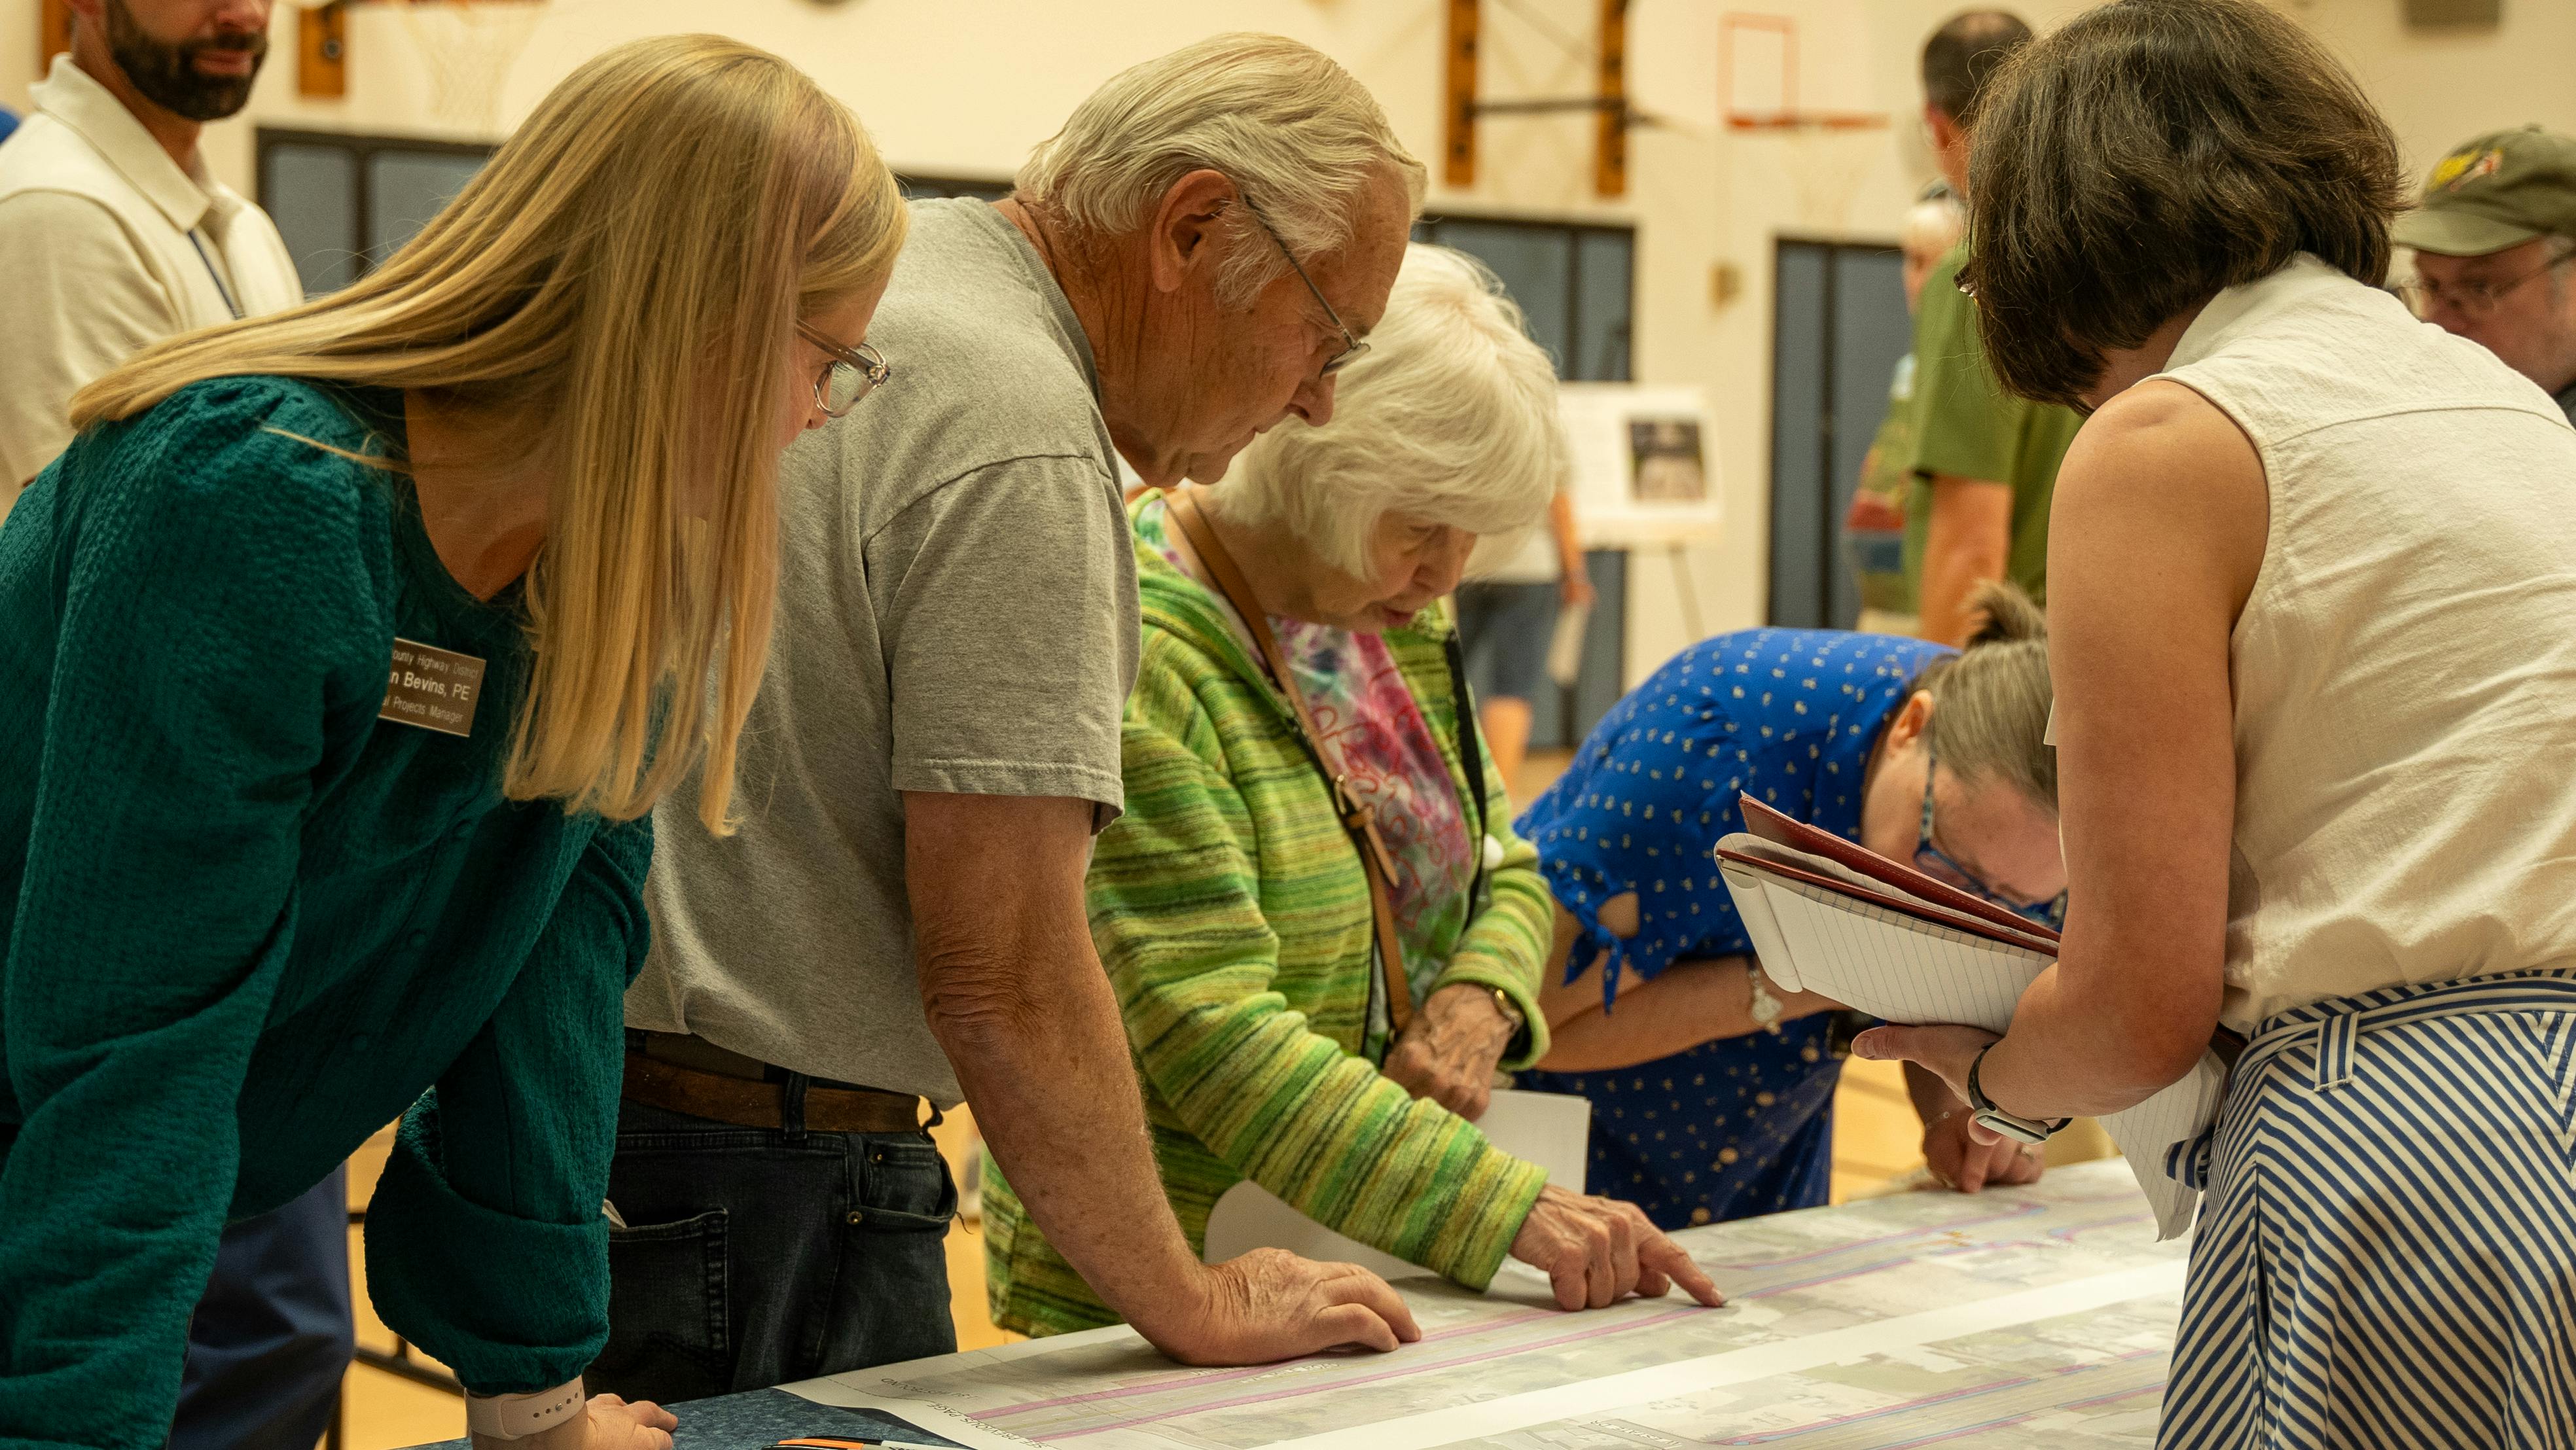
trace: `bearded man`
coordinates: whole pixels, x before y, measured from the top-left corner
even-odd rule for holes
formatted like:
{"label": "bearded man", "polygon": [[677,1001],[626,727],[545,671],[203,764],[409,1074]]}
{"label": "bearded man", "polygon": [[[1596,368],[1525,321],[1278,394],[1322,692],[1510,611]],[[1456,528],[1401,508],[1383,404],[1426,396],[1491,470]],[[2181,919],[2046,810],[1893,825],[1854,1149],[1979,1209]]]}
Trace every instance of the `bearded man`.
{"label": "bearded man", "polygon": [[235,114],[246,103],[266,52],[271,0],[72,0],[73,46],[31,92],[36,107],[0,154],[0,336],[10,339],[10,387],[0,391],[0,518],[26,483],[71,441],[67,401],[81,386],[144,346],[170,335],[294,305],[304,296],[290,256],[268,216],[208,173],[197,144],[204,123]]}

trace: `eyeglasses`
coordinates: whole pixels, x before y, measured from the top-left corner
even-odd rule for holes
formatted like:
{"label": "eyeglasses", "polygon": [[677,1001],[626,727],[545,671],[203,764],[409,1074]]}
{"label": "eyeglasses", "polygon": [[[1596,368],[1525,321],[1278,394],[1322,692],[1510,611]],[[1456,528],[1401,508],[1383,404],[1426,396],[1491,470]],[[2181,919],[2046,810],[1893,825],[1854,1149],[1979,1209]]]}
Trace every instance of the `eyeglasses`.
{"label": "eyeglasses", "polygon": [[1242,202],[1278,247],[1291,267],[1307,287],[1333,327],[1341,333],[1345,346],[1324,364],[1318,376],[1329,376],[1369,350],[1369,344],[1359,338],[1343,321],[1260,208],[1247,197]]}
{"label": "eyeglasses", "polygon": [[1951,858],[1934,844],[1934,783],[1938,760],[1926,738],[1926,779],[1914,865],[1927,875],[2026,918],[2054,928],[2062,924],[2066,900],[2064,892],[2046,902],[2018,901],[1991,888],[1972,872]]}
{"label": "eyeglasses", "polygon": [[848,414],[862,399],[891,380],[891,369],[879,353],[864,343],[854,348],[844,347],[801,321],[796,324],[799,335],[833,359],[826,372],[814,379],[814,403],[829,417],[837,419]]}
{"label": "eyeglasses", "polygon": [[2576,253],[2561,253],[2510,279],[2502,281],[2472,281],[2440,283],[2418,278],[2393,284],[2391,288],[2419,319],[2428,317],[2435,306],[2447,306],[2466,320],[2479,321],[2491,314],[2504,297],[2553,268],[2576,259]]}

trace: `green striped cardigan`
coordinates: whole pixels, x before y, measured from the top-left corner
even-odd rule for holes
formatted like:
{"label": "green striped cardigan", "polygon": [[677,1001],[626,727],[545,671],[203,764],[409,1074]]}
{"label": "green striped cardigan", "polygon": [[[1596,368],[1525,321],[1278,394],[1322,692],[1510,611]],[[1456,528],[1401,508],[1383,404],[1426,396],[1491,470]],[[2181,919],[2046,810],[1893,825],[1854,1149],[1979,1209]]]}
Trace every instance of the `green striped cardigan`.
{"label": "green striped cardigan", "polygon": [[[1127,813],[1099,837],[1087,887],[1091,932],[1122,1007],[1165,1191],[1194,1250],[1202,1247],[1208,1211],[1221,1194],[1246,1176],[1343,1234],[1480,1290],[1489,1282],[1541,1189],[1542,1169],[1494,1149],[1472,1124],[1388,1081],[1362,1052],[1372,975],[1370,904],[1362,868],[1318,774],[1297,742],[1289,709],[1213,597],[1140,538],[1137,557],[1143,624],[1141,668],[1121,732]],[[1489,772],[1485,826],[1505,847],[1485,909],[1469,916],[1434,987],[1473,982],[1508,992],[1531,1025],[1523,1052],[1501,1065],[1525,1067],[1547,1050],[1536,994],[1552,910],[1532,846],[1512,835],[1503,784]],[[983,1199],[990,1309],[997,1325],[1034,1335],[1115,1323],[1115,1317],[1044,1237],[988,1156]],[[1443,643],[1450,628],[1435,609],[1385,638],[1463,793],[1456,712]]]}

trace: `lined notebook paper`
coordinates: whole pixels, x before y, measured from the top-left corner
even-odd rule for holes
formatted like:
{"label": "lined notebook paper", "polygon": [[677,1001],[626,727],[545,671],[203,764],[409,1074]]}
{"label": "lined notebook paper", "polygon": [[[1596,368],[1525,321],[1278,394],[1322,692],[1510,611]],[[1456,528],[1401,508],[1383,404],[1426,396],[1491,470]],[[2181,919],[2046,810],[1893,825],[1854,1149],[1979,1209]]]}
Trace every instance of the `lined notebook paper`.
{"label": "lined notebook paper", "polygon": [[[1786,989],[1816,993],[1890,1022],[1911,1025],[1955,1022],[1999,1033],[2007,1030],[2023,990],[2056,959],[2055,933],[2031,923],[2028,932],[2007,929],[1941,901],[1915,896],[1890,881],[1897,867],[1840,840],[1832,858],[1800,851],[1770,833],[1729,835],[1718,844],[1719,868],[1766,976]],[[2206,1054],[2194,1072],[2130,1109],[2100,1119],[2155,1209],[2159,1238],[2173,1238],[2190,1225],[2198,1193],[2165,1174],[2167,1148],[2190,1140],[2216,1118],[2226,1074],[2215,1054]]]}

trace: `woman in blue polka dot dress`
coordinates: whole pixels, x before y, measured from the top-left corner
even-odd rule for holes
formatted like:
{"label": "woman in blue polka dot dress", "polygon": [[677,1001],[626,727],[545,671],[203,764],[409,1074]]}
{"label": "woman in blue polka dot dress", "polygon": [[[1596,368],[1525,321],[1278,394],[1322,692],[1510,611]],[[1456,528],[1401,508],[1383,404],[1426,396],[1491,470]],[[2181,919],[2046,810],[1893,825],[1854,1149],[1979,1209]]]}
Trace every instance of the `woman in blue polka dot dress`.
{"label": "woman in blue polka dot dress", "polygon": [[[1832,1028],[1839,1004],[1765,983],[1711,853],[1720,836],[1743,829],[1737,796],[1747,792],[1786,813],[2044,921],[2060,910],[2065,877],[2057,835],[2055,761],[2044,740],[2050,698],[2043,616],[2023,595],[1998,584],[1978,596],[1986,618],[1963,654],[1915,640],[1838,632],[1761,629],[1718,636],[1686,650],[1615,706],[1586,740],[1566,773],[1519,819],[1558,901],[1558,972],[1543,1001],[1555,1045],[1521,1087],[1582,1095],[1594,1103],[1587,1191],[1631,1200],[1667,1229],[1825,1203],[1831,1155],[1831,1102],[1841,1063]],[[1960,1189],[2035,1179],[2040,1163],[2015,1145],[1973,1143],[1964,1109],[1935,1078],[1909,1074],[1932,1172]]]}

